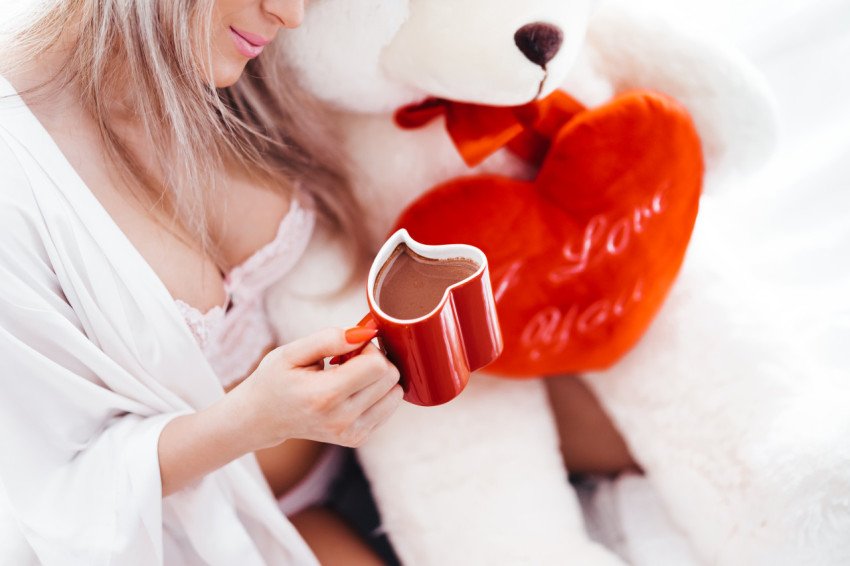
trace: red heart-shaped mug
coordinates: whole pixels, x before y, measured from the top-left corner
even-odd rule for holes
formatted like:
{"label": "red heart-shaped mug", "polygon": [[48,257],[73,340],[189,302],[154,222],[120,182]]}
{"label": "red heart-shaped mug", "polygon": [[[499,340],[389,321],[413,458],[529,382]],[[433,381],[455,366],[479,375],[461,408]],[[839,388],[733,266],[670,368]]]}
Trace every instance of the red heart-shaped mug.
{"label": "red heart-shaped mug", "polygon": [[[385,242],[372,263],[367,282],[367,296],[370,312],[360,323],[376,327],[378,341],[390,361],[398,368],[405,400],[416,405],[431,406],[443,404],[457,397],[464,389],[472,372],[482,368],[496,359],[502,351],[503,343],[490,278],[487,257],[480,249],[466,244],[426,245],[415,241],[405,229],[400,229]],[[474,262],[478,267],[473,273],[446,288],[436,306],[425,314],[414,318],[397,318],[386,313],[377,300],[376,284],[398,248],[403,245],[425,260],[441,261],[462,259]]]}

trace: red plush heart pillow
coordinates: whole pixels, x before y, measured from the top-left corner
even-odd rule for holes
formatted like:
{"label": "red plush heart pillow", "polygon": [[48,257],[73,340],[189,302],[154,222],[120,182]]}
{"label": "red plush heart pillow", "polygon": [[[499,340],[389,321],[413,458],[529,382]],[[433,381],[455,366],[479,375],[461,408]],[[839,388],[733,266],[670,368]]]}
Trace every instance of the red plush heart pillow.
{"label": "red plush heart pillow", "polygon": [[396,118],[403,127],[418,127],[441,113],[446,115],[448,128],[465,159],[472,165],[503,145],[540,168],[532,182],[491,175],[477,175],[455,179],[429,190],[402,213],[394,230],[404,226],[417,241],[429,244],[471,243],[487,254],[505,344],[504,353],[487,370],[520,377],[604,369],[618,360],[638,341],[661,306],[680,268],[697,214],[703,175],[703,163],[699,139],[688,113],[669,97],[640,91],[624,95],[599,108],[587,110],[563,93],[524,107],[500,109],[448,103],[432,103],[402,110]]}

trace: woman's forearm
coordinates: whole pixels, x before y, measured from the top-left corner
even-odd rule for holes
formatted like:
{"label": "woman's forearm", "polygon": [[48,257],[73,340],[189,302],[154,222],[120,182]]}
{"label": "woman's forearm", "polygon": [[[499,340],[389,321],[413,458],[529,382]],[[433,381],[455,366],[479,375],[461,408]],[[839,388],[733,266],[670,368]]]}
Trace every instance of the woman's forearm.
{"label": "woman's forearm", "polygon": [[248,418],[250,412],[239,408],[238,399],[231,395],[227,396],[203,411],[178,417],[165,426],[159,438],[158,449],[163,498],[180,490],[234,460],[258,448],[253,445]]}

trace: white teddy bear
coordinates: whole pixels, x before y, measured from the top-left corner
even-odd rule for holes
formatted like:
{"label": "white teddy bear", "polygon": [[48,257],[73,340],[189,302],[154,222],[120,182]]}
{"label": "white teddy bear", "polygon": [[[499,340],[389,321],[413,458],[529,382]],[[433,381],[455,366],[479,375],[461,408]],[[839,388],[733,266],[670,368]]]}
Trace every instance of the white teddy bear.
{"label": "white teddy bear", "polygon": [[[707,41],[693,39],[644,14],[613,4],[598,6],[589,0],[312,0],[302,27],[286,34],[284,49],[306,89],[331,104],[345,137],[341,142],[355,168],[355,187],[368,211],[364,223],[377,250],[401,211],[424,192],[442,181],[470,173],[439,120],[417,130],[400,130],[392,120],[395,110],[431,97],[490,105],[521,105],[560,88],[591,108],[628,89],[647,88],[670,95],[689,109],[702,141],[707,170],[706,192],[689,255],[668,300],[640,344],[611,370],[583,377],[611,415],[678,527],[684,532],[703,561],[719,564],[801,564],[813,558],[798,542],[813,515],[831,513],[826,490],[811,492],[795,515],[786,513],[807,486],[790,465],[795,454],[818,453],[827,442],[848,437],[847,425],[821,428],[829,434],[808,448],[776,442],[755,448],[767,426],[793,426],[796,367],[782,368],[783,346],[771,341],[770,326],[730,274],[740,269],[716,229],[723,219],[707,201],[716,189],[736,186],[729,174],[754,168],[770,154],[774,138],[774,109],[760,77],[738,56]],[[460,398],[442,407],[424,408],[407,404],[358,451],[390,538],[401,559],[408,564],[619,564],[621,559],[587,537],[576,495],[569,485],[545,388],[541,380],[512,381],[476,374]],[[281,337],[290,340],[325,326],[353,324],[367,311],[363,286],[340,298],[327,298],[351,270],[342,246],[326,233],[318,233],[300,266],[273,292],[269,302]],[[507,151],[498,152],[472,171],[527,176],[527,166]],[[820,534],[822,563],[839,552],[847,518],[839,517]],[[830,461],[819,460],[814,473],[828,477]],[[775,388],[773,400],[761,398],[766,387]]]}

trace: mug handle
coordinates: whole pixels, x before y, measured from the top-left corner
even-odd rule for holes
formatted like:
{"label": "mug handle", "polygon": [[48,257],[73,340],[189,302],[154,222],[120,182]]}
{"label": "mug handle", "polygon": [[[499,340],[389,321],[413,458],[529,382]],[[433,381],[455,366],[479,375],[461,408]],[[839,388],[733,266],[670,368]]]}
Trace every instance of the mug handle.
{"label": "mug handle", "polygon": [[[334,356],[329,362],[329,364],[334,365],[342,364],[361,353],[362,351],[371,341],[365,343],[360,347],[348,353],[338,356]],[[360,326],[373,329],[377,329],[378,327],[376,322],[371,312],[365,315],[357,324],[356,326]]]}

